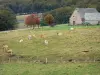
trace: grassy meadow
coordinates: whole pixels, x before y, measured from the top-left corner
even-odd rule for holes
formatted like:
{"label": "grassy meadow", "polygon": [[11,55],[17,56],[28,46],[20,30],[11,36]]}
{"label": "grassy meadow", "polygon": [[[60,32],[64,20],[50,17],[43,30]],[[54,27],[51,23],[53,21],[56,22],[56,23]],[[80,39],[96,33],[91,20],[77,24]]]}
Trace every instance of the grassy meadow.
{"label": "grassy meadow", "polygon": [[[0,75],[100,75],[100,52],[100,26],[69,26],[65,24],[61,25],[57,25],[53,28],[46,26],[48,27],[45,27],[38,29],[37,28],[33,30],[31,29],[23,30],[19,30],[4,32],[0,32],[0,63],[1,61],[0,68]],[[8,45],[10,50],[11,48],[13,52],[13,56],[9,57],[7,53],[4,52],[2,47],[3,47],[4,44]],[[30,40],[28,39],[28,35],[32,35],[32,36],[36,35],[36,37],[32,37],[32,39]],[[48,40],[48,45],[46,45],[44,44],[44,40]],[[19,40],[22,39],[24,40],[20,44]],[[62,35],[58,36],[57,33],[62,33]],[[44,38],[41,38],[41,35],[44,35]],[[72,30],[70,30],[71,27],[75,28]],[[47,62],[49,64],[44,64]]]}
{"label": "grassy meadow", "polygon": [[0,75],[100,75],[100,63],[74,63],[60,64],[37,64],[29,63],[31,64],[27,63],[22,63],[24,64],[18,63],[20,64],[12,63],[6,63],[8,64],[4,64],[0,65]]}

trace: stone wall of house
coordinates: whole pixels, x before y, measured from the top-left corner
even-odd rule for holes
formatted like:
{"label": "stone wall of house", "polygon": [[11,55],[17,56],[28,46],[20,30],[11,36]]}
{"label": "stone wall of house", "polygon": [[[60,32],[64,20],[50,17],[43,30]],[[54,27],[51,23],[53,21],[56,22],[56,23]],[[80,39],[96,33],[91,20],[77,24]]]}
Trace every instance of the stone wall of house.
{"label": "stone wall of house", "polygon": [[78,12],[76,11],[78,10],[75,10],[70,18],[69,23],[72,25],[77,25],[82,23],[81,17],[80,16]]}

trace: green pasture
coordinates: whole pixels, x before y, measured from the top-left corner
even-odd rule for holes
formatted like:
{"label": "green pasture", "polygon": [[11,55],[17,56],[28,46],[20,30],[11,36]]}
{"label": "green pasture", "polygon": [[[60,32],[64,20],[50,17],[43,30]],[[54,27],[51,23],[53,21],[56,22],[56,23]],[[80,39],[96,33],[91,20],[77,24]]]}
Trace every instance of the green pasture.
{"label": "green pasture", "polygon": [[[65,24],[61,25],[56,25],[56,26],[52,28],[47,26],[42,28],[35,28],[34,30],[30,28],[31,29],[21,30],[17,30],[5,32],[0,32],[0,75],[100,75],[100,34],[100,26],[69,26]],[[7,53],[3,51],[3,45],[7,44],[10,50],[11,48],[13,52],[13,56],[9,57]],[[48,45],[46,45],[44,44],[44,40],[48,40]],[[30,40],[28,39],[28,35],[32,35],[32,39]],[[57,33],[62,33],[62,35],[58,36]],[[23,39],[23,42],[20,43],[19,40],[20,40]],[[69,29],[73,27],[75,29],[71,30]],[[44,38],[41,38],[41,35],[44,35]],[[33,37],[34,34],[37,37]],[[47,60],[47,65],[46,63]]]}
{"label": "green pasture", "polygon": [[100,75],[100,63],[74,63],[60,64],[40,64],[26,63],[21,64],[20,62],[19,64],[13,63],[9,63],[5,64],[1,64],[0,67],[0,75]]}
{"label": "green pasture", "polygon": [[[61,57],[64,61],[72,59],[79,60],[99,60],[100,58],[100,27],[98,26],[91,27],[93,26],[86,27],[81,28],[83,27],[82,26],[78,27],[77,26],[73,27],[74,29],[75,30],[70,30],[70,27],[66,25],[63,25],[59,26],[59,25],[53,28],[49,27],[48,27],[37,29],[37,28],[33,30],[34,29],[22,30],[17,30],[8,32],[0,33],[0,46],[1,46],[0,50],[2,53],[2,47],[4,44],[8,45],[10,49],[12,49],[14,54],[17,56],[23,56],[28,58],[29,57],[30,57],[29,60],[34,59],[34,60],[38,58],[39,60],[44,61],[46,57],[47,59],[48,57],[48,61],[52,62],[55,61],[59,61]],[[28,35],[36,35],[36,37],[32,37],[32,39],[30,40],[28,40]],[[44,44],[44,40],[48,40],[49,44],[47,45]],[[23,42],[19,43],[20,38],[21,39],[23,39]],[[60,36],[57,35],[57,33],[62,33],[62,35]],[[41,35],[44,35],[45,37],[46,38],[41,38]],[[86,51],[88,52],[85,52]]]}

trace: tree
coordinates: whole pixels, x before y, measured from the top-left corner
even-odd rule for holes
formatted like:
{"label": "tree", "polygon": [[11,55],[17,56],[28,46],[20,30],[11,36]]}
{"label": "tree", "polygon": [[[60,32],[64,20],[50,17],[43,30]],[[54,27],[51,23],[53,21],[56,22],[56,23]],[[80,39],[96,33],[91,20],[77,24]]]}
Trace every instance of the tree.
{"label": "tree", "polygon": [[74,7],[73,9],[70,7],[63,7],[56,9],[48,12],[44,14],[51,13],[52,14],[54,18],[56,23],[58,24],[62,24],[67,23],[69,22],[69,18],[74,10]]}
{"label": "tree", "polygon": [[36,14],[32,14],[28,16],[25,18],[25,23],[28,27],[29,26],[33,27],[33,30],[34,28],[37,24],[39,29],[40,20],[37,16]]}
{"label": "tree", "polygon": [[0,0],[0,5],[6,5],[10,8],[16,13],[25,13],[40,12],[45,12],[53,10],[57,8],[68,6],[72,8],[72,10],[74,5],[74,8],[80,7],[84,8],[89,7],[91,7],[91,4],[94,8],[94,6],[98,6],[99,8],[99,5],[97,5],[100,1],[100,0],[82,0],[84,1],[78,0],[40,0],[42,1],[38,0]]}
{"label": "tree", "polygon": [[51,27],[55,25],[53,25],[54,20],[54,16],[53,18],[52,14],[47,14],[44,18],[44,20],[47,24],[51,26]]}
{"label": "tree", "polygon": [[54,16],[57,23],[60,24],[68,23],[69,21],[69,17],[70,17],[72,12],[72,8],[68,7],[61,7],[63,8],[59,8],[54,11],[56,12],[55,16]]}
{"label": "tree", "polygon": [[17,22],[15,14],[7,9],[3,9],[5,8],[1,9],[0,10],[0,31],[14,29],[15,27],[15,25]]}
{"label": "tree", "polygon": [[99,12],[100,12],[100,1],[97,5],[97,7],[96,7]]}

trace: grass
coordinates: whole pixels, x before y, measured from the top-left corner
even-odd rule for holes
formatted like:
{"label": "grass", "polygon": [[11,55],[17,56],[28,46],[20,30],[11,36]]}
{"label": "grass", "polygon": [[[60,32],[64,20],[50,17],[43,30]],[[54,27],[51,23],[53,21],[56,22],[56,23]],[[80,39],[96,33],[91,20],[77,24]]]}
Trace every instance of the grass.
{"label": "grass", "polygon": [[[61,58],[59,57],[63,57],[64,60],[70,59],[83,60],[88,59],[92,60],[94,59],[98,60],[100,57],[100,38],[100,32],[99,34],[100,29],[98,25],[98,27],[90,28],[92,27],[80,28],[75,27],[75,29],[73,31],[69,30],[67,26],[65,25],[63,26],[57,26],[54,28],[50,28],[46,27],[42,29],[38,29],[32,30],[33,29],[27,30],[22,30],[12,31],[8,33],[0,33],[0,41],[1,47],[4,44],[10,45],[8,46],[13,50],[14,54],[19,55],[29,56],[35,59],[37,57],[38,57],[42,60],[46,58],[47,58],[52,61]],[[32,38],[32,40],[28,40],[28,35],[30,35],[31,33],[31,35],[36,34],[36,38]],[[47,46],[44,45],[44,41],[45,39],[48,40],[49,41],[49,45]],[[57,32],[60,32],[64,34],[61,36],[57,36]],[[44,38],[46,39],[40,38],[41,33],[42,34],[44,34],[46,38]],[[19,41],[20,39],[22,39],[25,41],[21,43],[19,43]],[[89,51],[86,53],[82,51],[84,51]],[[1,49],[0,49],[1,51],[3,50]],[[9,37],[4,37],[7,36]]]}
{"label": "grass", "polygon": [[[60,24],[58,25],[54,25],[56,26],[52,28],[52,27],[45,26],[44,25],[43,30],[67,30],[65,29],[70,30],[71,27],[78,28],[98,28],[99,27],[100,29],[100,25],[96,26],[98,25],[90,26],[85,26],[81,25],[77,26],[71,26],[69,25],[68,27],[68,24]],[[24,23],[19,23],[18,25],[18,29],[20,29],[27,28]]]}
{"label": "grass", "polygon": [[[5,63],[3,62],[3,64],[0,64],[0,75],[100,75],[100,63],[96,63],[100,60],[100,26],[74,26],[62,25],[58,25],[53,28],[48,27],[48,26],[43,28],[37,29],[37,28],[33,30],[32,29],[24,30],[19,30],[7,32],[1,32],[0,35],[0,60],[3,61],[5,61]],[[15,56],[11,57],[10,60],[11,58],[10,62],[7,60],[9,60],[6,55],[6,53],[4,53],[2,48],[3,44],[7,44],[8,45],[10,49],[12,49]],[[35,33],[36,37],[35,39],[34,37],[30,40],[28,40],[28,35],[34,35]],[[49,43],[47,46],[43,43],[45,39],[49,41]],[[62,36],[58,36],[57,33],[60,32],[64,34]],[[45,38],[40,38],[41,34],[45,34]],[[48,60],[48,64],[45,64],[44,65],[46,57]],[[20,38],[21,39],[25,40],[21,43],[19,43]],[[74,27],[74,30],[70,30],[71,27]],[[37,59],[38,60],[41,62],[39,63],[36,62]],[[97,61],[94,63],[92,63],[95,59]],[[77,61],[74,63],[72,63],[73,60]],[[88,61],[88,63],[87,63],[83,61]],[[8,61],[9,63],[7,63]],[[89,63],[90,61],[91,63]],[[16,63],[17,62],[19,63]]]}
{"label": "grass", "polygon": [[60,64],[45,64],[47,65],[43,64],[36,64],[28,63],[20,64],[22,63],[17,64],[13,63],[6,63],[8,64],[4,64],[0,65],[0,69],[1,67],[0,71],[0,75],[100,75],[100,63],[74,63]]}

